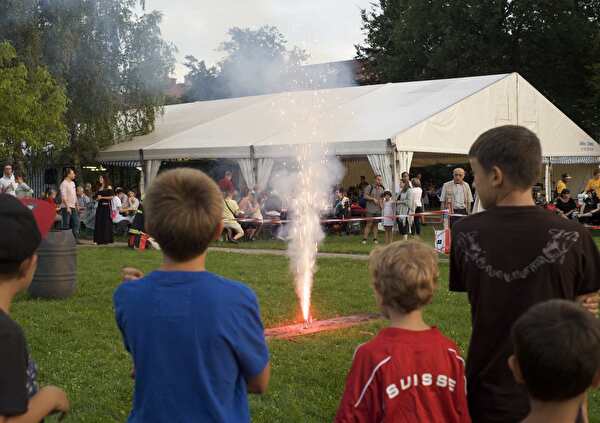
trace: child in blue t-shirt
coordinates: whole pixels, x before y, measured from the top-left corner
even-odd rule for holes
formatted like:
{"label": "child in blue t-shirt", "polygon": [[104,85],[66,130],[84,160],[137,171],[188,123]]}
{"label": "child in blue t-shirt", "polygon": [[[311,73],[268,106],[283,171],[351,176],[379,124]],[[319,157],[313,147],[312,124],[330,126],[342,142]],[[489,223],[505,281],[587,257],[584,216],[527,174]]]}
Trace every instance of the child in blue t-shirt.
{"label": "child in blue t-shirt", "polygon": [[218,187],[208,176],[194,169],[177,169],[162,173],[150,187],[144,202],[147,231],[160,245],[165,257],[160,269],[145,276],[133,268],[124,272],[126,282],[119,286],[114,295],[116,319],[127,349],[132,356],[135,370],[135,392],[129,422],[250,422],[247,393],[264,393],[270,377],[269,355],[256,297],[253,291],[242,284],[205,271],[205,262],[209,243],[219,238],[223,228],[222,215],[223,201]]}

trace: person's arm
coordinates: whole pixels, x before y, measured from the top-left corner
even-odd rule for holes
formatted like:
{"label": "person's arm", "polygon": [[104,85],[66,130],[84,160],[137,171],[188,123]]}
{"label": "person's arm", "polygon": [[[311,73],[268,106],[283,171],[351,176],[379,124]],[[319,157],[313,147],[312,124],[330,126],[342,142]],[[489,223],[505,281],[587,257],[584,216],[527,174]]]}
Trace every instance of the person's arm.
{"label": "person's arm", "polygon": [[474,201],[471,189],[467,183],[465,181],[467,198],[466,205],[467,213],[470,214],[472,210],[473,203]]}
{"label": "person's arm", "polygon": [[232,311],[226,323],[227,332],[240,365],[240,370],[246,381],[249,393],[263,394],[268,388],[270,376],[269,352],[264,335],[264,328],[260,316],[258,302],[254,293],[245,287],[246,291],[241,293],[240,303],[236,309]]}
{"label": "person's arm", "polygon": [[60,388],[53,386],[47,386],[42,388],[29,400],[26,413],[16,416],[0,416],[0,423],[38,423],[51,414],[56,412],[65,415],[69,410],[70,405],[66,393]]}
{"label": "person's arm", "polygon": [[449,290],[456,292],[467,292],[467,286],[465,282],[462,268],[461,255],[461,248],[460,244],[461,236],[455,229],[452,230],[449,266]]}
{"label": "person's arm", "polygon": [[268,387],[270,379],[270,363],[267,364],[263,371],[259,374],[253,377],[248,379],[247,386],[248,392],[255,394],[261,394],[265,393]]}
{"label": "person's arm", "polygon": [[593,314],[598,315],[599,300],[598,293],[600,290],[600,263],[600,253],[591,236],[587,230],[580,231],[582,247],[579,257],[579,274],[576,280],[576,301]]}
{"label": "person's arm", "polygon": [[443,208],[444,207],[446,206],[446,201],[447,193],[446,186],[445,182],[442,186],[441,194],[440,195],[440,200]]}
{"label": "person's arm", "polygon": [[65,200],[67,197],[67,183],[66,185],[64,181],[60,184],[59,188],[61,199],[60,207],[62,208],[66,208],[68,212],[70,211],[69,207],[66,204]]}

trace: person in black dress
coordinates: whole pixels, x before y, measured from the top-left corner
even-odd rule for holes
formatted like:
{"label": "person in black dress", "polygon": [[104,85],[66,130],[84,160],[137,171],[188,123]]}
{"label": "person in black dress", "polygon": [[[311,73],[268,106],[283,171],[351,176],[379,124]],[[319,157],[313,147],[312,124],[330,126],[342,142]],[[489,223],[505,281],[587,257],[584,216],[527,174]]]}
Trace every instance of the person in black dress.
{"label": "person in black dress", "polygon": [[573,198],[571,198],[569,189],[563,189],[558,197],[555,201],[555,205],[559,213],[562,217],[569,218],[573,218],[573,214],[577,209],[577,205]]}
{"label": "person in black dress", "polygon": [[97,206],[95,219],[94,238],[94,242],[99,245],[113,243],[113,227],[111,214],[112,210],[111,204],[114,193],[108,177],[102,174],[99,178],[99,185],[96,194]]}

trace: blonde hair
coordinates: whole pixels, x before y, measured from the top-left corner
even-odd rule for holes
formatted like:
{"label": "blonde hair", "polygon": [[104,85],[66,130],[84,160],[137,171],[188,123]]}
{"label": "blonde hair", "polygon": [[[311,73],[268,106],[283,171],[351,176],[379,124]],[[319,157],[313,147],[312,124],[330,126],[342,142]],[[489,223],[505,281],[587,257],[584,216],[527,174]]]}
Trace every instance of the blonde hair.
{"label": "blonde hair", "polygon": [[376,248],[369,256],[369,267],[371,274],[374,288],[381,298],[381,304],[385,309],[389,309],[405,314],[421,308],[431,302],[439,276],[437,252],[422,242],[414,241],[407,242],[395,242],[385,247]]}
{"label": "blonde hair", "polygon": [[165,255],[174,260],[181,262],[199,256],[207,249],[215,234],[217,227],[222,220],[223,200],[220,192],[214,181],[205,174],[198,170],[187,168],[181,168],[163,172],[156,179],[149,188],[144,202],[145,224],[147,232],[158,242]]}

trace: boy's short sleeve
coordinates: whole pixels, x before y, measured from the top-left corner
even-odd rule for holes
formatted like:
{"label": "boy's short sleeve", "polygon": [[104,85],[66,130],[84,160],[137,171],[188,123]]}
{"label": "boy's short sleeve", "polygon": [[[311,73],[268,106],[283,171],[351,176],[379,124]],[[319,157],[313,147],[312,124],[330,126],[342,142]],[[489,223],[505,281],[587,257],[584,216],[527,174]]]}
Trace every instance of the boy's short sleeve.
{"label": "boy's short sleeve", "polygon": [[377,363],[372,360],[367,350],[363,347],[358,347],[355,353],[351,368],[347,377],[345,388],[335,419],[335,423],[348,423],[377,422],[382,421],[384,411],[382,408],[382,403],[383,393],[380,388],[381,384],[379,378],[381,375],[381,367],[385,365],[389,359],[385,359]]}
{"label": "boy's short sleeve", "polygon": [[233,348],[242,373],[246,379],[253,378],[262,372],[265,368],[269,361],[269,353],[264,334],[264,330],[260,315],[258,302],[256,296],[250,291],[244,298],[240,308],[231,313],[230,323],[227,328],[229,340]]}
{"label": "boy's short sleeve", "polygon": [[115,317],[117,325],[122,335],[124,345],[127,351],[131,352],[126,336],[125,327],[125,315],[124,311],[125,305],[125,296],[124,291],[122,286],[115,291],[113,297],[113,301],[115,312]]}
{"label": "boy's short sleeve", "polygon": [[27,386],[26,388],[27,357],[25,341],[22,333],[15,328],[4,327],[0,327],[0,415],[5,417],[19,415],[27,412],[28,403]]}
{"label": "boy's short sleeve", "polygon": [[599,291],[600,289],[600,252],[594,242],[594,241],[588,231],[584,230],[582,233],[582,251],[580,257],[580,266],[579,264],[580,273],[576,286],[576,295],[583,295]]}

